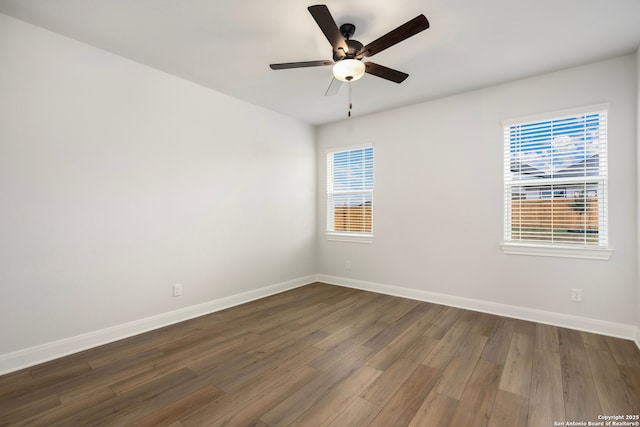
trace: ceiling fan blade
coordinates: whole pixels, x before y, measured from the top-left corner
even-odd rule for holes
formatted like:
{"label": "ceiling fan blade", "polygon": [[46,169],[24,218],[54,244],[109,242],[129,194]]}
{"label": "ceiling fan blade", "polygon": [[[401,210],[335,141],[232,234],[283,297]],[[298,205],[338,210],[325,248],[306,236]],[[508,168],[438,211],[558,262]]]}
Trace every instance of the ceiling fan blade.
{"label": "ceiling fan blade", "polygon": [[357,56],[360,57],[370,57],[416,34],[429,28],[429,23],[426,17],[422,14],[368,44],[360,49]]}
{"label": "ceiling fan blade", "polygon": [[409,75],[405,73],[371,62],[365,62],[365,72],[376,76],[388,80],[392,81],[396,83],[400,83],[404,81]]}
{"label": "ceiling fan blade", "polygon": [[308,7],[310,13],[333,48],[334,52],[342,52],[345,56],[348,51],[348,46],[335,21],[328,9],[326,5],[313,5]]}
{"label": "ceiling fan blade", "polygon": [[335,63],[330,60],[318,60],[316,61],[308,61],[298,62],[284,63],[270,64],[270,69],[276,70],[296,68],[312,67],[319,66],[332,65]]}
{"label": "ceiling fan blade", "polygon": [[325,94],[325,96],[332,96],[337,94],[342,86],[342,82],[341,81],[336,79],[337,78],[333,78]]}

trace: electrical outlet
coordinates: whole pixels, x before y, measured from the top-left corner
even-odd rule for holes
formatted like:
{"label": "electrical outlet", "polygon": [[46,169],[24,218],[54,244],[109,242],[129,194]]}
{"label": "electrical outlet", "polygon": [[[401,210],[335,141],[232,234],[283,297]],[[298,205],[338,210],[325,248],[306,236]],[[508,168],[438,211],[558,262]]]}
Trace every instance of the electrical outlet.
{"label": "electrical outlet", "polygon": [[571,301],[578,302],[582,302],[582,289],[573,288],[571,291]]}
{"label": "electrical outlet", "polygon": [[176,297],[182,296],[183,288],[182,289],[182,284],[174,284],[173,287],[173,296]]}
{"label": "electrical outlet", "polygon": [[352,261],[349,260],[345,261],[345,268],[346,270],[350,270],[351,268],[351,262]]}

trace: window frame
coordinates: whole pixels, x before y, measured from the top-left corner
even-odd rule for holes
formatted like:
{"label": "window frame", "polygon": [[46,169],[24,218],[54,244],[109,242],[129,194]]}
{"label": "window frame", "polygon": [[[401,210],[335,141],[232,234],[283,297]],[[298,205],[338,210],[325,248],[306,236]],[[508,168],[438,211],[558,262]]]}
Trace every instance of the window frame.
{"label": "window frame", "polygon": [[[361,243],[373,243],[375,239],[374,236],[374,205],[375,171],[375,151],[373,143],[365,143],[361,144],[328,148],[326,151],[326,163],[325,167],[326,175],[326,192],[325,209],[326,215],[325,236],[328,241],[335,241]],[[371,229],[367,232],[345,231],[336,231],[333,220],[335,213],[335,206],[332,201],[335,195],[345,194],[344,191],[333,191],[333,156],[337,153],[342,153],[367,149],[372,149],[372,163],[373,175],[372,184],[370,189],[355,190],[350,190],[346,193],[353,194],[365,194],[369,196],[371,203]]]}
{"label": "window frame", "polygon": [[[608,178],[609,169],[607,161],[608,143],[609,105],[605,104],[594,105],[506,120],[502,121],[504,170],[503,175],[503,193],[504,213],[502,249],[505,254],[544,256],[607,260],[614,251],[609,247]],[[590,176],[570,178],[557,177],[537,180],[519,180],[511,179],[511,146],[510,131],[512,126],[531,124],[539,122],[552,121],[593,114],[604,115],[604,147],[599,147],[600,162],[598,176]],[[563,182],[567,185],[576,184],[586,185],[590,183],[596,182],[604,200],[599,204],[598,245],[590,245],[575,243],[560,243],[551,241],[511,240],[512,226],[512,187],[539,184],[540,186],[555,185]]]}

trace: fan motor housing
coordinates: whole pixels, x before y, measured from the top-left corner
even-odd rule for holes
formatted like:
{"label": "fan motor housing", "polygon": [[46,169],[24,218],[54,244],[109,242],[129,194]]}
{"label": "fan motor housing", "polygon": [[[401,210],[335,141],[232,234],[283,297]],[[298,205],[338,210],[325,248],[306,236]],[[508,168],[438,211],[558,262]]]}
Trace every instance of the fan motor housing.
{"label": "fan motor housing", "polygon": [[333,60],[338,61],[344,59],[351,59],[355,58],[357,54],[363,46],[363,44],[356,40],[346,40],[348,48],[348,52],[342,52],[342,50],[338,51],[333,51]]}

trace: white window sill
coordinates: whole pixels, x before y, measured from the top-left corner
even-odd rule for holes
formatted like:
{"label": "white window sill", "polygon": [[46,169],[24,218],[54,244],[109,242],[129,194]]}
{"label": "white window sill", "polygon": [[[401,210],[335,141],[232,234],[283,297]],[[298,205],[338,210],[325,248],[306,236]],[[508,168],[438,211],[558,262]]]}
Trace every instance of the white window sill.
{"label": "white window sill", "polygon": [[353,233],[326,232],[326,239],[329,241],[339,241],[343,242],[364,243],[374,243],[374,237],[372,234],[358,233],[359,234]]}
{"label": "white window sill", "polygon": [[607,248],[574,247],[568,246],[550,246],[531,244],[509,243],[504,242],[500,244],[505,255],[506,254],[542,256],[556,257],[575,258],[601,260],[608,260],[613,252],[613,249]]}

